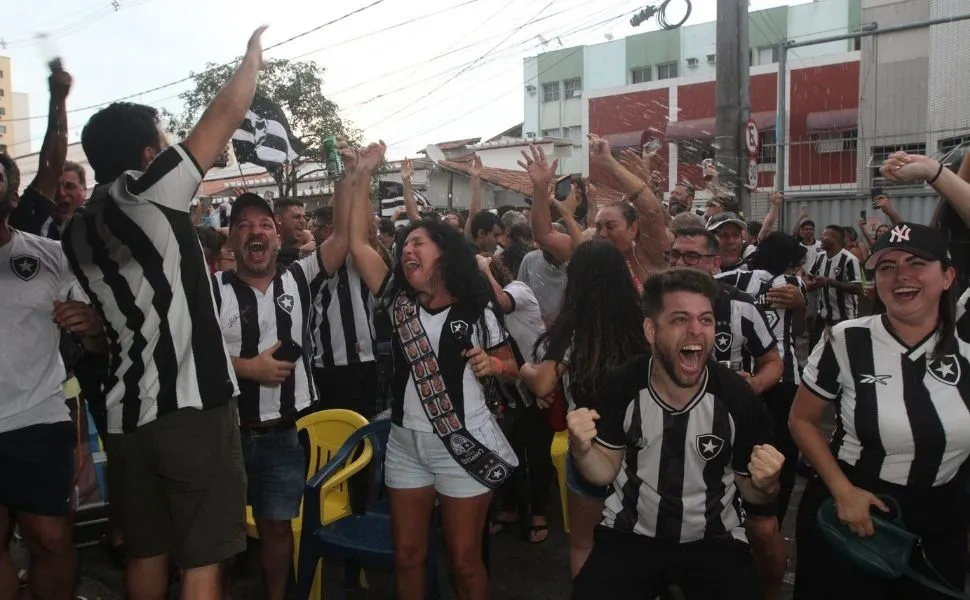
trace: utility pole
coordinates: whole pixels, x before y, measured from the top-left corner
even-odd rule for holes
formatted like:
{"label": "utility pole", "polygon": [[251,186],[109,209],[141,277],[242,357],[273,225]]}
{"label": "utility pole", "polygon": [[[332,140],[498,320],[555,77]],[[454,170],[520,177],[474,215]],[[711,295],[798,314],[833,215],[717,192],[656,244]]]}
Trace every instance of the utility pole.
{"label": "utility pole", "polygon": [[748,153],[742,139],[742,126],[747,122],[750,112],[749,85],[749,41],[748,0],[717,0],[716,50],[716,138],[715,159],[719,166],[719,182],[726,188],[732,190],[746,216],[751,216],[750,194],[743,184],[747,181]]}

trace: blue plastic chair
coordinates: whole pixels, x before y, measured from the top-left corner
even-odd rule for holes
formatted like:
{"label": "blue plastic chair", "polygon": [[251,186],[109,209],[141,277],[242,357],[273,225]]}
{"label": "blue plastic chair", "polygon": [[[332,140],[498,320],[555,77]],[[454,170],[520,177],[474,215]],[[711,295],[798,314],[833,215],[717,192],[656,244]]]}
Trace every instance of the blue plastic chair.
{"label": "blue plastic chair", "polygon": [[[352,434],[334,456],[306,483],[297,582],[297,599],[308,600],[316,567],[321,559],[331,560],[336,559],[355,561],[365,568],[369,566],[389,568],[393,567],[393,544],[389,503],[383,491],[384,461],[391,424],[390,419],[381,419],[364,426]],[[370,487],[364,513],[350,515],[326,525],[321,524],[319,518],[320,489],[334,476],[339,476],[349,458],[365,440],[371,441],[373,452]],[[437,565],[437,523],[439,519],[436,509],[432,519],[428,553],[427,600],[438,600]]]}

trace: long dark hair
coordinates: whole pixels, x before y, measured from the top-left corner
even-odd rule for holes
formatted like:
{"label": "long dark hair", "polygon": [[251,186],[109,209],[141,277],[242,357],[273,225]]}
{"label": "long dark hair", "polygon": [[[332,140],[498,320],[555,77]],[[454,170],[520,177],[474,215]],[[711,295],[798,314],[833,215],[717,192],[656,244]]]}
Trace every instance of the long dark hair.
{"label": "long dark hair", "polygon": [[[942,293],[939,302],[939,321],[937,327],[939,337],[933,353],[937,357],[957,353],[957,332],[956,313],[958,280],[955,278],[950,288]],[[872,315],[883,314],[887,312],[886,306],[880,298],[878,292],[878,287],[874,287],[872,310]],[[965,324],[959,333],[961,338],[969,340],[966,336],[970,331],[970,324]],[[942,270],[948,267],[941,264]]]}
{"label": "long dark hair", "polygon": [[[472,246],[466,240],[461,232],[441,221],[422,220],[408,226],[401,232],[395,253],[395,267],[388,291],[390,299],[395,297],[402,291],[415,298],[416,292],[410,285],[405,277],[401,257],[407,236],[416,229],[426,229],[429,239],[442,251],[436,266],[447,291],[459,302],[470,302],[474,307],[477,314],[481,314],[478,330],[483,337],[483,347],[488,347],[488,329],[484,322],[484,309],[490,305],[496,307],[497,301],[491,286],[479,269]],[[492,310],[500,325],[504,328],[504,319],[500,310]]]}
{"label": "long dark hair", "polygon": [[777,277],[792,269],[796,269],[804,263],[807,251],[794,236],[783,232],[776,232],[771,233],[758,243],[757,249],[747,261],[752,270],[764,270]]}
{"label": "long dark hair", "polygon": [[598,385],[606,371],[620,365],[630,358],[646,351],[647,346],[642,328],[643,320],[639,299],[624,258],[614,245],[606,241],[586,241],[575,250],[567,269],[567,281],[561,309],[555,321],[537,342],[536,349],[547,342],[550,349],[571,348],[568,371],[572,394],[577,397],[590,398],[596,394]]}

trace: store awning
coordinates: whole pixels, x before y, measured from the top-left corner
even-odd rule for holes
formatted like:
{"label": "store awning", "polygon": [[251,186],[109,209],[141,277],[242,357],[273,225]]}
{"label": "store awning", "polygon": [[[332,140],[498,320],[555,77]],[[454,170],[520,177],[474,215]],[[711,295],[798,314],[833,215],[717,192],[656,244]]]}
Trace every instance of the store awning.
{"label": "store awning", "polygon": [[856,129],[858,125],[858,114],[859,112],[857,108],[852,108],[848,109],[843,109],[808,113],[806,120],[806,124],[808,133],[817,133],[829,131],[844,131]]}
{"label": "store awning", "polygon": [[[716,134],[716,123],[715,118],[698,119],[670,122],[667,127],[665,137],[668,142],[681,140],[702,139],[714,138]],[[752,112],[750,116],[761,130],[774,129],[776,122],[776,111],[771,111]]]}

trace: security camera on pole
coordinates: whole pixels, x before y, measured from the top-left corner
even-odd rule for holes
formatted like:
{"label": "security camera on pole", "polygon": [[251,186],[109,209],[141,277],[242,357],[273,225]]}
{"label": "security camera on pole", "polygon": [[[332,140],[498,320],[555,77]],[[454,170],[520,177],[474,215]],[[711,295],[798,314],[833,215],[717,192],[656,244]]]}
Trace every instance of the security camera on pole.
{"label": "security camera on pole", "polygon": [[742,133],[749,156],[746,174],[747,175],[745,187],[754,192],[758,186],[758,166],[757,157],[760,141],[760,137],[758,128],[755,122],[750,118],[745,125]]}

